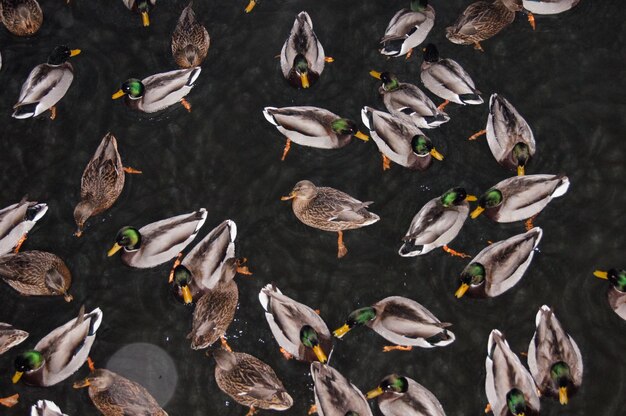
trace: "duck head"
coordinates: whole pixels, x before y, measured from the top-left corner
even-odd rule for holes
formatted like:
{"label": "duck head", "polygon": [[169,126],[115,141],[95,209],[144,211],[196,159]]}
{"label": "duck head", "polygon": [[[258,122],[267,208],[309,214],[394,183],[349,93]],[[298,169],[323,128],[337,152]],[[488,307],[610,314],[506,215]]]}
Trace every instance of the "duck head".
{"label": "duck head", "polygon": [[308,348],[312,349],[318,359],[322,363],[327,363],[328,359],[326,355],[320,345],[318,335],[316,331],[310,325],[306,325],[301,328],[300,333],[300,339],[303,345]]}
{"label": "duck head", "polygon": [[379,384],[377,388],[370,391],[366,394],[367,399],[371,399],[381,395],[388,392],[393,393],[402,394],[407,392],[409,387],[408,380],[404,377],[399,376],[395,374],[393,374],[384,378]]}
{"label": "duck head", "polygon": [[174,268],[174,283],[180,288],[183,298],[185,305],[192,304],[193,300],[189,285],[192,279],[192,274],[184,265],[180,264]]}
{"label": "duck head", "polygon": [[43,356],[40,352],[34,350],[30,350],[22,353],[16,357],[14,362],[15,372],[12,378],[12,382],[15,384],[20,380],[24,373],[36,370],[42,367],[45,360]]}
{"label": "duck head", "polygon": [[53,50],[48,59],[48,64],[53,66],[57,66],[61,65],[66,62],[69,58],[77,55],[81,53],[81,49],[71,49],[66,46],[56,46]]}
{"label": "duck head", "polygon": [[304,180],[297,183],[296,184],[288,196],[281,197],[281,201],[290,200],[295,198],[307,200],[313,199],[317,194],[317,187],[311,182],[307,180]]}
{"label": "duck head", "polygon": [[355,310],[348,317],[344,325],[332,332],[336,338],[341,338],[348,332],[356,326],[363,325],[375,319],[376,317],[376,310],[372,307],[366,307]]}
{"label": "duck head", "polygon": [[608,280],[613,286],[617,290],[621,292],[626,292],[626,270],[611,269],[607,271],[602,271],[598,270],[594,271],[594,276],[603,279]]}
{"label": "duck head", "polygon": [[427,137],[423,135],[415,135],[411,141],[411,146],[413,151],[417,156],[424,157],[430,154],[431,156],[440,161],[444,159],[443,155],[438,152],[433,146],[431,140]]}
{"label": "duck head", "polygon": [[564,362],[560,361],[554,364],[553,364],[550,370],[550,375],[551,379],[559,394],[559,401],[562,406],[568,404],[568,388],[569,390],[570,394],[573,386],[572,378],[569,366]]}
{"label": "duck head", "polygon": [[132,227],[127,226],[120,229],[116,237],[116,241],[112,248],[108,252],[109,257],[113,255],[122,248],[125,248],[126,251],[131,251],[138,250],[141,244],[141,235],[137,229]]}
{"label": "duck head", "polygon": [[117,99],[122,97],[126,95],[133,100],[139,99],[144,96],[145,87],[141,80],[132,78],[124,82],[121,87],[117,92],[112,95],[112,99]]}
{"label": "duck head", "polygon": [[511,414],[515,416],[524,416],[527,414],[529,414],[524,394],[518,389],[514,388],[506,394],[506,398],[507,406]]}
{"label": "duck head", "polygon": [[475,262],[468,265],[463,271],[460,277],[461,284],[455,293],[455,297],[460,298],[465,294],[470,287],[475,287],[483,283],[485,278],[485,269],[483,265],[479,263]]}
{"label": "duck head", "polygon": [[453,206],[459,205],[466,201],[475,201],[476,197],[472,195],[467,194],[464,188],[458,187],[451,189],[447,191],[441,196],[440,201],[442,205],[446,208]]}
{"label": "duck head", "polygon": [[519,176],[523,176],[525,172],[525,166],[530,158],[530,150],[528,146],[524,143],[517,143],[514,147],[512,151],[514,160],[516,160],[518,165],[517,172]]}
{"label": "duck head", "polygon": [[439,61],[440,59],[439,53],[437,48],[434,44],[430,43],[423,49],[424,59],[425,62],[434,63]]}
{"label": "duck head", "polygon": [[494,208],[498,206],[502,203],[503,199],[502,193],[498,189],[492,188],[483,194],[478,200],[478,206],[471,214],[471,218],[475,219],[477,217],[486,209],[490,208]]}
{"label": "duck head", "polygon": [[338,135],[347,135],[356,137],[361,140],[368,141],[369,137],[363,133],[359,131],[357,125],[352,120],[340,118],[331,122],[331,129]]}
{"label": "duck head", "polygon": [[384,71],[386,72],[378,72],[373,70],[369,72],[371,76],[382,81],[384,91],[393,91],[399,88],[399,81],[396,75],[390,72]]}

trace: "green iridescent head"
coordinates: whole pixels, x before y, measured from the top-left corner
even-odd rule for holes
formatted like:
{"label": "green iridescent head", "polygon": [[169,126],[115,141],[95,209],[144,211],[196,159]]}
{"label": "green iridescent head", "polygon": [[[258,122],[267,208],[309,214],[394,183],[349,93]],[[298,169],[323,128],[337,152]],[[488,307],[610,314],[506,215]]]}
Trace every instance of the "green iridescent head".
{"label": "green iridescent head", "polygon": [[503,198],[502,194],[499,190],[495,189],[490,189],[482,195],[479,199],[478,203],[480,207],[485,208],[493,208],[499,206],[502,202]]}
{"label": "green iridescent head", "polygon": [[191,283],[192,277],[191,273],[188,268],[181,264],[178,264],[174,269],[174,281],[177,286],[182,287],[187,286]]}
{"label": "green iridescent head", "polygon": [[118,245],[127,249],[128,250],[134,250],[138,249],[141,243],[141,236],[138,230],[132,227],[126,226],[119,230],[115,240]]}
{"label": "green iridescent head", "polygon": [[399,81],[395,74],[394,74],[390,72],[384,72],[380,74],[380,78],[383,83],[383,89],[386,91],[393,91],[399,88]]}
{"label": "green iridescent head", "polygon": [[43,355],[39,352],[34,350],[30,350],[22,353],[18,355],[15,359],[14,364],[15,370],[22,373],[38,369],[43,365],[44,361]]}
{"label": "green iridescent head", "polygon": [[405,377],[399,376],[396,374],[392,374],[383,379],[378,386],[385,392],[406,393],[408,390],[409,385],[408,381]]}
{"label": "green iridescent head", "polygon": [[301,328],[300,335],[300,339],[303,344],[307,347],[312,348],[317,345],[319,345],[319,341],[317,332],[309,325],[306,325]]}
{"label": "green iridescent head", "polygon": [[358,130],[356,125],[353,121],[346,119],[340,118],[335,120],[331,123],[331,127],[334,132],[341,135],[355,135]]}
{"label": "green iridescent head", "polygon": [[358,412],[354,411],[349,411],[347,412],[346,412],[344,416],[360,416],[360,414]]}
{"label": "green iridescent head", "polygon": [[425,156],[429,154],[433,148],[432,141],[431,143],[430,139],[423,135],[415,135],[411,141],[411,145],[413,152],[420,156]]}
{"label": "green iridescent head", "polygon": [[560,361],[554,364],[553,364],[550,370],[550,374],[551,378],[557,387],[567,387],[571,382],[571,374],[569,366],[564,362]]}
{"label": "green iridescent head", "polygon": [[509,410],[512,415],[519,416],[525,415],[527,412],[527,407],[524,395],[519,389],[515,388],[507,393],[506,398],[507,405]]}
{"label": "green iridescent head", "polygon": [[460,278],[461,282],[471,286],[475,286],[480,284],[484,281],[485,277],[485,269],[483,265],[477,262],[473,262],[466,267],[462,273]]}
{"label": "green iridescent head", "polygon": [[524,143],[517,143],[514,147],[512,151],[514,159],[517,160],[518,168],[522,168],[522,173],[524,167],[525,167],[530,158],[530,150],[528,146]]}
{"label": "green iridescent head", "polygon": [[132,78],[124,82],[121,87],[121,90],[126,94],[132,99],[137,99],[141,98],[144,94],[145,88],[141,80]]}
{"label": "green iridescent head", "polygon": [[461,203],[467,199],[467,194],[464,188],[457,187],[451,189],[447,191],[441,196],[440,201],[444,207],[449,207],[453,205],[457,205]]}
{"label": "green iridescent head", "polygon": [[138,0],[136,3],[136,7],[139,12],[147,12],[151,10],[153,6],[153,4],[148,0]]}
{"label": "green iridescent head", "polygon": [[626,292],[626,270],[609,269],[608,274],[608,280],[615,288],[621,292]]}
{"label": "green iridescent head", "polygon": [[425,10],[427,8],[428,4],[428,0],[411,0],[410,5],[411,10],[414,12],[421,12]]}
{"label": "green iridescent head", "polygon": [[308,63],[308,62],[305,56],[301,54],[297,54],[294,59],[293,67],[298,75],[308,73],[309,68]]}
{"label": "green iridescent head", "polygon": [[364,307],[351,312],[346,321],[346,324],[351,328],[358,325],[362,325],[376,318],[376,310],[372,307]]}

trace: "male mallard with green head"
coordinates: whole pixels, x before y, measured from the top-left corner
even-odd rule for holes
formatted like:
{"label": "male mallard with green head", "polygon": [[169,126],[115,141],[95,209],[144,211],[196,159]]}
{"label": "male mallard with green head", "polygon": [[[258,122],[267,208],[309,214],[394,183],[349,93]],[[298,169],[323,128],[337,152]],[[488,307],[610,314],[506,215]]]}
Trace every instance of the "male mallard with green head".
{"label": "male mallard with green head", "polygon": [[623,319],[626,320],[626,270],[611,269],[607,271],[595,270],[593,275],[601,279],[607,280],[611,285],[608,290],[607,295],[610,307],[612,308],[615,313]]}
{"label": "male mallard with green head", "polygon": [[446,416],[442,406],[436,397],[426,388],[411,378],[394,374],[385,377],[376,388],[370,391],[366,395],[368,399],[378,398],[378,405],[384,416]]}

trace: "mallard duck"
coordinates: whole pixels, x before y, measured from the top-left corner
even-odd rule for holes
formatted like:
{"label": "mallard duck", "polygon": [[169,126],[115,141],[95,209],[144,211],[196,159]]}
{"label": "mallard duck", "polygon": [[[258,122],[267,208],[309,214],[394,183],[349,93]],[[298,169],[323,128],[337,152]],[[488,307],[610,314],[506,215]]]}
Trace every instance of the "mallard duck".
{"label": "mallard duck", "polygon": [[312,362],[310,369],[311,374],[314,384],[315,410],[319,416],[372,416],[372,413],[366,400],[362,392],[337,370],[330,366],[319,362]]}
{"label": "mallard duck", "polygon": [[612,286],[608,290],[607,294],[609,303],[611,307],[622,319],[626,320],[626,270],[611,269],[607,271],[596,270],[594,273],[595,276],[602,279],[608,280]]}
{"label": "mallard duck", "polygon": [[254,413],[256,409],[268,409],[282,411],[289,409],[293,405],[293,400],[272,368],[260,360],[248,354],[237,352],[232,352],[222,349],[218,349],[212,353],[216,361],[215,374],[215,379],[219,388],[239,404],[250,407],[250,415]]}
{"label": "mallard duck", "polygon": [[455,61],[449,58],[441,59],[436,46],[432,44],[428,44],[424,50],[424,60],[421,66],[421,70],[420,77],[425,87],[433,93],[445,100],[437,109],[442,110],[449,102],[453,102],[464,105],[466,104],[477,105],[484,103],[480,92],[475,87],[474,82],[466,71]]}
{"label": "mallard duck", "polygon": [[537,227],[526,232],[489,245],[480,252],[463,270],[460,277],[461,284],[455,294],[456,298],[460,298],[467,292],[470,297],[495,297],[507,291],[520,281],[532,261],[535,250],[541,240],[543,232],[541,228]]}
{"label": "mallard duck", "polygon": [[22,330],[16,329],[11,325],[7,323],[0,322],[0,356],[6,352],[13,347],[18,345],[28,338],[29,334],[28,332]]}
{"label": "mallard duck", "polygon": [[311,147],[326,149],[335,149],[340,148],[351,142],[353,136],[366,142],[369,138],[358,130],[356,124],[352,121],[341,117],[325,109],[307,106],[278,108],[274,107],[265,107],[263,113],[267,121],[276,127],[278,131],[287,138],[284,151],[281,160],[285,160],[292,141],[298,144]]}
{"label": "mallard duck", "polygon": [[453,25],[446,28],[446,37],[453,43],[465,45],[474,45],[477,50],[483,50],[479,42],[489,39],[498,33],[515,20],[515,13],[523,10],[522,0],[491,0],[489,1],[478,1],[473,3],[468,6]]}
{"label": "mallard duck", "polygon": [[564,12],[569,10],[577,5],[581,0],[523,0],[523,5],[524,9],[535,14],[546,15],[556,14]]}
{"label": "mallard duck", "polygon": [[40,251],[32,250],[23,252],[12,253],[0,256],[0,276],[5,282],[22,295],[27,296],[63,296],[68,303],[73,298],[68,292],[72,279],[71,273],[62,259],[51,253]]}
{"label": "mallard duck", "polygon": [[13,117],[19,119],[34,117],[50,109],[51,113],[51,119],[56,118],[56,109],[55,104],[63,98],[72,83],[74,76],[74,70],[72,64],[67,60],[71,57],[78,55],[81,51],[78,49],[71,50],[66,46],[57,46],[53,50],[46,63],[38,65],[31,71],[27,79],[22,86],[18,101],[13,107],[14,108]]}
{"label": "mallard duck", "polygon": [[432,143],[413,122],[366,106],[361,110],[362,121],[368,128],[372,137],[383,157],[383,171],[390,168],[389,160],[413,170],[425,171],[432,164],[432,158],[443,161],[443,156],[433,147]]}
{"label": "mallard duck", "polygon": [[88,387],[89,396],[96,408],[105,416],[134,415],[169,416],[159,405],[149,392],[141,385],[109,370],[103,369],[95,369],[88,377],[83,380],[73,384],[74,389]]}
{"label": "mallard duck", "polygon": [[403,238],[404,243],[399,250],[399,256],[410,257],[422,255],[440,247],[450,254],[464,257],[468,255],[454,251],[447,246],[458,234],[469,214],[469,205],[467,201],[476,201],[476,196],[466,194],[465,189],[456,187],[446,191],[442,196],[432,199],[423,206],[413,218],[406,234]]}
{"label": "mallard duck", "polygon": [[311,19],[307,12],[303,11],[297,15],[290,33],[282,48],[280,56],[280,63],[282,72],[284,76],[291,85],[298,88],[308,88],[317,81],[324,69],[325,61],[331,62],[332,58],[327,59],[322,46],[313,30],[313,24]]}
{"label": "mallard duck", "polygon": [[528,366],[537,386],[541,392],[542,396],[558,397],[561,404],[566,405],[569,399],[578,389],[582,385],[583,367],[582,356],[578,346],[571,336],[564,330],[552,310],[544,304],[539,310],[535,318],[536,329],[528,349]]}
{"label": "mallard duck", "polygon": [[489,103],[489,114],[486,129],[482,130],[470,137],[470,141],[486,132],[489,148],[499,164],[509,169],[517,169],[518,175],[522,176],[525,172],[525,167],[530,158],[534,156],[536,148],[534,136],[528,124],[512,105],[505,98],[495,93],[491,95]]}
{"label": "mallard duck", "polygon": [[237,234],[237,228],[235,222],[227,219],[216,227],[181,260],[177,259],[170,274],[170,282],[175,295],[186,304],[190,304],[215,287],[221,282],[227,282],[233,279],[237,272],[247,273],[245,269],[237,267],[237,260],[235,256],[235,241]]}
{"label": "mallard duck", "polygon": [[493,186],[478,199],[478,206],[471,214],[471,218],[477,218],[484,210],[486,216],[496,222],[503,223],[519,221],[533,217],[543,210],[552,199],[564,195],[570,186],[567,176],[560,175],[539,174],[535,175],[519,176],[506,179]]}
{"label": "mallard duck", "polygon": [[516,416],[539,416],[540,401],[536,391],[534,380],[531,375],[522,364],[518,356],[513,353],[502,333],[495,328],[489,335],[486,363],[486,373],[485,390],[491,410],[495,416],[505,416],[510,414]]}
{"label": "mallard duck", "polygon": [[420,384],[410,378],[395,374],[391,374],[384,378],[379,384],[377,388],[372,390],[367,393],[367,399],[378,397],[378,405],[383,415],[388,416],[446,416],[442,406],[436,397],[430,391]]}
{"label": "mallard duck", "polygon": [[365,325],[372,329],[387,340],[397,345],[393,347],[385,347],[385,351],[397,349],[404,350],[411,350],[413,346],[424,348],[441,347],[451,344],[455,339],[455,335],[447,329],[453,324],[439,321],[429,310],[415,301],[401,296],[390,296],[370,306],[358,309],[352,312],[348,317],[345,324],[333,332],[336,337],[341,338],[349,331],[356,326]]}
{"label": "mallard duck", "polygon": [[0,210],[0,255],[13,251],[17,252],[27,237],[28,233],[34,226],[46,213],[48,209],[47,204],[30,201],[23,198],[20,202],[9,206]]}
{"label": "mallard duck", "polygon": [[323,363],[327,362],[333,348],[333,341],[331,333],[323,320],[313,309],[286,296],[276,287],[272,284],[268,284],[259,292],[259,300],[265,312],[265,316],[274,337],[282,349],[290,356],[298,360],[311,362],[317,360]]}
{"label": "mallard duck", "polygon": [[343,230],[347,230],[359,228],[375,223],[381,218],[377,215],[370,212],[366,209],[373,201],[362,202],[341,191],[328,187],[318,187],[308,180],[304,180],[297,183],[289,195],[281,198],[281,200],[293,200],[292,209],[297,218],[305,224],[315,228],[338,233],[338,259],[347,254],[347,249],[343,242]]}
{"label": "mallard duck", "polygon": [[128,266],[139,268],[151,268],[171,260],[193,240],[206,220],[207,212],[203,207],[199,210],[158,221],[147,225],[139,229],[128,226],[122,227],[116,237],[116,242],[108,252],[109,257],[113,255],[123,247],[122,262]]}
{"label": "mallard duck", "polygon": [[125,103],[131,108],[135,110],[147,113],[153,113],[167,108],[179,102],[189,111],[191,111],[191,105],[184,98],[191,90],[201,71],[201,67],[177,70],[153,75],[141,80],[133,78],[129,79],[122,84],[121,89],[111,96],[115,99],[125,96]]}
{"label": "mallard duck", "polygon": [[125,179],[125,173],[142,173],[131,168],[124,168],[117,147],[117,139],[109,132],[104,137],[84,170],[81,180],[81,200],[74,209],[74,218],[78,228],[74,235],[78,237],[82,235],[85,222],[91,217],[99,214],[110,208],[115,202],[123,190]]}
{"label": "mallard duck", "polygon": [[149,12],[156,4],[156,0],[122,0],[125,6],[130,10],[141,14],[143,26],[146,27],[150,25]]}
{"label": "mallard duck", "polygon": [[35,34],[41,27],[43,20],[43,14],[39,3],[35,0],[0,0],[0,19],[5,26],[13,35],[20,36],[29,36]]}
{"label": "mallard duck", "polygon": [[30,416],[67,416],[66,414],[62,413],[61,409],[53,402],[48,400],[38,400],[36,404],[31,407],[31,411]]}
{"label": "mallard duck", "polygon": [[172,54],[178,66],[182,68],[190,68],[199,66],[202,62],[206,58],[210,44],[210,37],[205,27],[197,22],[194,11],[192,9],[192,1],[185,8],[180,16],[176,27],[172,37]]}
{"label": "mallard duck", "polygon": [[397,57],[408,54],[417,46],[423,42],[433,27],[435,18],[435,11],[431,5],[429,5],[427,0],[411,0],[410,5],[410,9],[403,9],[397,12],[390,21],[380,42],[382,46],[380,53],[384,55]]}
{"label": "mallard duck", "polygon": [[96,332],[101,324],[103,315],[98,307],[86,315],[83,305],[79,312],[78,317],[55,329],[38,342],[32,350],[24,352],[17,356],[14,363],[16,371],[12,379],[13,383],[17,383],[21,378],[26,384],[43,387],[54,385],[68,378],[80,368],[87,359],[92,345],[95,340]]}
{"label": "mallard duck", "polygon": [[195,307],[193,317],[192,330],[186,337],[191,340],[191,348],[195,350],[207,348],[221,338],[224,345],[225,343],[224,334],[232,322],[237,308],[238,298],[238,289],[237,284],[233,281],[231,275],[230,280],[221,281],[213,288],[201,296]]}
{"label": "mallard duck", "polygon": [[446,113],[438,109],[437,107],[423,91],[413,84],[399,82],[395,74],[388,72],[384,72],[370,71],[370,75],[382,81],[379,91],[383,99],[384,105],[391,114],[402,117],[406,117],[413,121],[417,127],[429,129],[437,127],[442,124],[448,122],[450,118]]}

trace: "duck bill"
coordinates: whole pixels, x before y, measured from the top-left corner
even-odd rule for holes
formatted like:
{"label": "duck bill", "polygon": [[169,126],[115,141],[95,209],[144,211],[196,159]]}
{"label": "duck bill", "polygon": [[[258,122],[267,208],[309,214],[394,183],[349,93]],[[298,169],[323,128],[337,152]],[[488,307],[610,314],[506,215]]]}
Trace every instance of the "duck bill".
{"label": "duck bill", "polygon": [[308,76],[306,73],[302,73],[301,75],[300,73],[300,78],[302,86],[302,88],[306,88],[305,89],[310,87]]}
{"label": "duck bill", "polygon": [[79,49],[72,49],[74,50],[70,50],[70,57],[73,57],[80,54],[81,52],[81,50]]}
{"label": "duck bill", "polygon": [[150,21],[149,16],[147,11],[143,11],[145,12],[141,12],[142,22],[144,27],[148,27],[150,25]]}
{"label": "duck bill", "polygon": [[608,272],[604,271],[597,270],[593,272],[594,276],[601,279],[608,280]]}
{"label": "duck bill", "polygon": [[373,70],[369,72],[370,75],[375,78],[380,80],[381,78],[381,72],[375,71]]}
{"label": "duck bill", "polygon": [[111,249],[107,251],[107,256],[110,257],[114,255],[116,253],[123,247],[116,243],[115,243]]}
{"label": "duck bill", "polygon": [[468,284],[464,283],[462,283],[460,287],[456,290],[455,295],[455,297],[460,299],[466,293],[470,286]]}
{"label": "duck bill", "polygon": [[367,399],[372,399],[379,396],[383,394],[383,390],[380,386],[375,389],[371,390],[368,392],[366,394]]}
{"label": "duck bill", "polygon": [[445,157],[434,148],[432,150],[431,148],[430,154],[431,156],[440,161],[442,161],[444,158]]}
{"label": "duck bill", "polygon": [[361,140],[366,142],[369,141],[369,136],[365,134],[360,131],[358,131],[354,134],[354,138],[355,137]]}
{"label": "duck bill", "polygon": [[338,338],[342,338],[345,334],[351,330],[351,328],[346,324],[343,325],[343,326],[333,331],[333,335]]}
{"label": "duck bill", "polygon": [[192,303],[193,302],[193,298],[191,292],[189,288],[190,287],[186,285],[181,287],[182,294],[185,305],[188,305]]}
{"label": "duck bill", "polygon": [[559,390],[559,401],[561,405],[566,405],[568,404],[568,400],[567,387],[560,387]]}
{"label": "duck bill", "polygon": [[121,89],[112,95],[112,99],[117,99],[123,97],[125,94]]}
{"label": "duck bill", "polygon": [[252,11],[256,4],[256,2],[255,0],[251,0],[245,9],[246,14],[247,13],[250,13]]}
{"label": "duck bill", "polygon": [[524,176],[525,174],[525,167],[523,166],[518,166],[517,169],[517,175],[520,176]]}
{"label": "duck bill", "polygon": [[328,359],[326,355],[322,349],[320,345],[315,345],[312,349],[316,356],[319,361],[320,362],[324,364],[327,363]]}
{"label": "duck bill", "polygon": [[284,196],[280,198],[282,202],[283,201],[290,200],[294,198],[296,196],[294,192],[291,192],[288,196]]}
{"label": "duck bill", "polygon": [[484,208],[479,206],[475,209],[474,209],[470,215],[472,219],[474,219],[478,217],[485,209]]}
{"label": "duck bill", "polygon": [[12,383],[14,384],[18,383],[21,378],[22,378],[24,372],[16,371],[13,376],[12,379]]}
{"label": "duck bill", "polygon": [[90,386],[90,383],[88,379],[83,379],[85,380],[78,381],[73,384],[73,388],[76,389],[84,388]]}
{"label": "duck bill", "polygon": [[467,195],[465,199],[467,201],[476,201],[479,199],[476,196],[472,195]]}

